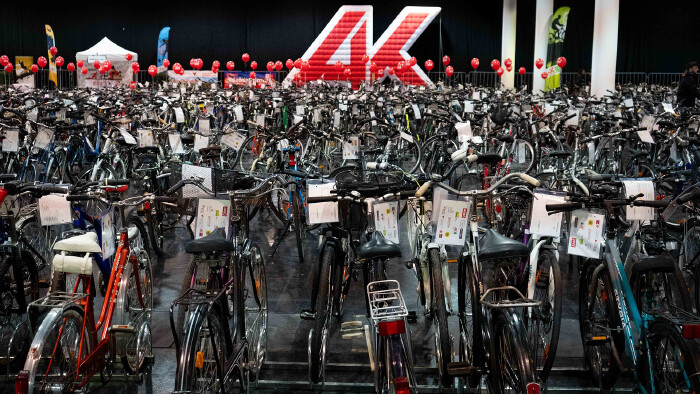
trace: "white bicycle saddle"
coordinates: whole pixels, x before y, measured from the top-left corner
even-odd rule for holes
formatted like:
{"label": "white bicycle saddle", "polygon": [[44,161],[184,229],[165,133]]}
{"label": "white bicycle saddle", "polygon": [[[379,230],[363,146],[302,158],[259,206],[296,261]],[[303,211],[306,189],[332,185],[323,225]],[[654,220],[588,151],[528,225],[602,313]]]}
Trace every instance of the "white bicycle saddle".
{"label": "white bicycle saddle", "polygon": [[89,232],[59,241],[54,245],[53,249],[57,251],[61,251],[85,253],[92,252],[101,253],[102,251],[101,247],[98,242],[97,234],[93,232]]}

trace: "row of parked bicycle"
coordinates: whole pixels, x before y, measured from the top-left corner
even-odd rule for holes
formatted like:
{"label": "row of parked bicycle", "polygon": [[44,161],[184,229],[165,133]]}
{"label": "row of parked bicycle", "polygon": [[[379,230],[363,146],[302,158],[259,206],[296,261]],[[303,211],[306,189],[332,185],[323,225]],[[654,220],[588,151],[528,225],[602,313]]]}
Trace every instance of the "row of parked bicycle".
{"label": "row of parked bicycle", "polygon": [[[676,114],[670,99],[674,92],[660,87],[624,87],[601,99],[573,96],[561,90],[541,95],[469,87],[435,89],[379,86],[355,91],[321,84],[287,89],[253,90],[241,87],[210,91],[177,87],[59,91],[0,92],[2,234],[0,269],[0,362],[19,392],[87,391],[92,384],[107,383],[119,362],[129,374],[138,374],[152,362],[150,322],[153,305],[153,259],[163,255],[165,233],[184,226],[192,238],[184,250],[191,255],[179,297],[170,306],[170,322],[178,355],[174,392],[246,392],[265,364],[268,308],[265,262],[252,236],[266,229],[254,218],[259,211],[271,211],[281,227],[294,233],[300,262],[314,268],[311,308],[300,314],[314,323],[308,339],[309,381],[324,384],[329,335],[337,329],[345,335],[364,335],[363,323],[342,320],[352,278],[363,277],[375,391],[397,393],[418,393],[408,322],[410,315],[399,282],[387,276],[386,264],[397,258],[415,273],[424,314],[434,325],[436,377],[441,387],[486,387],[493,392],[537,393],[545,389],[557,352],[561,326],[563,281],[559,265],[565,255],[579,273],[579,320],[584,356],[595,386],[613,388],[621,372],[629,374],[641,392],[693,392],[699,388],[700,264],[698,113]],[[321,237],[318,257],[305,256],[306,238],[310,233]],[[411,256],[403,255],[399,243],[405,225]],[[457,278],[449,273],[448,260],[457,260]],[[449,329],[448,316],[458,318],[458,332]],[[451,299],[453,278],[457,284],[457,300]],[[103,298],[99,315],[93,306]]]}

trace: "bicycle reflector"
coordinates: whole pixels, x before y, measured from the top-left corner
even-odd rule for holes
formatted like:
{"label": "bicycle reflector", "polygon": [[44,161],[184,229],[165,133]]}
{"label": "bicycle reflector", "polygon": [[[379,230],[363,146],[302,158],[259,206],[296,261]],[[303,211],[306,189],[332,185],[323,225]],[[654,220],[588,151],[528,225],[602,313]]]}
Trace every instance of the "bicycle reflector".
{"label": "bicycle reflector", "polygon": [[21,370],[18,374],[15,380],[15,392],[19,394],[28,394],[29,370]]}
{"label": "bicycle reflector", "polygon": [[410,392],[410,387],[408,377],[403,376],[405,377],[396,377],[394,380],[394,385],[395,393],[398,394],[409,394]]}
{"label": "bicycle reflector", "polygon": [[541,387],[540,386],[538,383],[528,383],[526,387],[527,391],[527,394],[540,394]]}
{"label": "bicycle reflector", "polygon": [[688,339],[700,338],[700,324],[684,324],[682,327],[682,334],[683,338]]}
{"label": "bicycle reflector", "polygon": [[398,334],[402,334],[406,332],[404,320],[398,320],[394,321],[380,322],[379,325],[379,332],[380,336],[386,336]]}

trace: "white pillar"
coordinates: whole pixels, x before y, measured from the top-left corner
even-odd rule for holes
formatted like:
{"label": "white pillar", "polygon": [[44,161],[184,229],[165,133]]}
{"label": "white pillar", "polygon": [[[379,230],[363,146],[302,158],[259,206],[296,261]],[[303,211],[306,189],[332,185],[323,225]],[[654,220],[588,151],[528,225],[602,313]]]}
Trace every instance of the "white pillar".
{"label": "white pillar", "polygon": [[[536,15],[535,26],[534,49],[534,56],[532,65],[533,79],[532,90],[533,94],[541,94],[545,87],[545,80],[541,78],[541,74],[544,70],[546,66],[546,61],[550,18],[553,13],[553,0],[536,0]],[[536,68],[535,63],[538,58],[541,58],[545,64],[540,70]]]}
{"label": "white pillar", "polygon": [[591,95],[601,97],[607,94],[607,90],[615,90],[615,81],[619,16],[619,0],[596,0],[595,4],[591,75]]}
{"label": "white pillar", "polygon": [[[516,36],[517,6],[517,0],[503,0],[503,12],[502,35],[502,43],[501,60],[502,66],[505,72],[501,78],[501,81],[506,88],[514,88],[514,75],[517,69],[515,62]],[[509,57],[513,62],[513,71],[509,72],[506,69],[505,65],[502,63]]]}

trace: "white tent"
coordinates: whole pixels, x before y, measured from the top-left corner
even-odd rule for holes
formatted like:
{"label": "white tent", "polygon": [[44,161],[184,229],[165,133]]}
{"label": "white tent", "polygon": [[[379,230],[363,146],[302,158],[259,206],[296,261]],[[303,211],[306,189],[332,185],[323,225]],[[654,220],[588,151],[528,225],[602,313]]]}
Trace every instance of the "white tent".
{"label": "white tent", "polygon": [[[84,75],[78,71],[78,87],[97,87],[112,86],[120,84],[127,84],[133,80],[133,72],[131,67],[131,63],[138,60],[138,56],[135,52],[122,48],[114,43],[106,37],[92,47],[86,50],[76,53],[76,60],[81,60],[85,63],[84,66],[88,68],[88,73]],[[110,76],[105,74],[101,74],[94,68],[93,64],[95,60],[102,62],[108,59],[113,65],[113,69],[119,73],[114,73]],[[130,53],[133,57],[130,61],[126,60],[126,55]]]}

